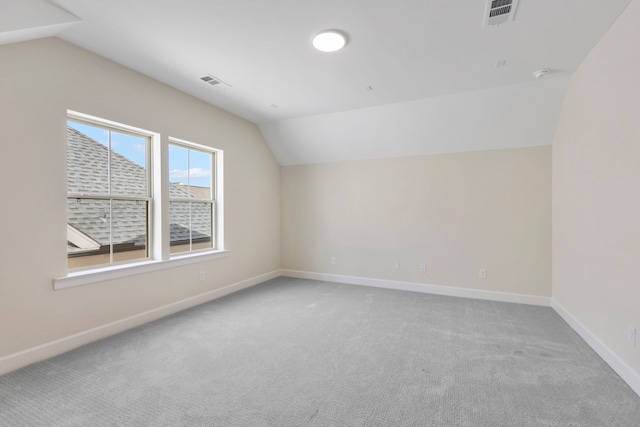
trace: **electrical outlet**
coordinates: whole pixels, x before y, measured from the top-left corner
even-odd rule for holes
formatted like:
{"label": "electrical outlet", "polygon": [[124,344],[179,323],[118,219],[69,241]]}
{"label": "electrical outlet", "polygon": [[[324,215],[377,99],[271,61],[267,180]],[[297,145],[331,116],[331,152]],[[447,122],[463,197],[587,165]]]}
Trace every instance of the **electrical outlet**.
{"label": "electrical outlet", "polygon": [[427,265],[425,264],[421,264],[420,266],[420,270],[422,273],[426,273],[427,269]]}
{"label": "electrical outlet", "polygon": [[330,260],[331,265],[336,265],[336,257],[331,257]]}
{"label": "electrical outlet", "polygon": [[204,271],[200,271],[199,274],[199,279],[200,281],[204,281],[205,279],[205,273]]}
{"label": "electrical outlet", "polygon": [[483,268],[482,267],[479,271],[479,277],[483,279],[486,279],[487,277],[487,270]]}
{"label": "electrical outlet", "polygon": [[399,270],[399,263],[398,261],[394,261],[393,265],[393,269],[395,270]]}
{"label": "electrical outlet", "polygon": [[628,341],[630,345],[635,346],[636,344],[636,329],[632,326],[628,326]]}

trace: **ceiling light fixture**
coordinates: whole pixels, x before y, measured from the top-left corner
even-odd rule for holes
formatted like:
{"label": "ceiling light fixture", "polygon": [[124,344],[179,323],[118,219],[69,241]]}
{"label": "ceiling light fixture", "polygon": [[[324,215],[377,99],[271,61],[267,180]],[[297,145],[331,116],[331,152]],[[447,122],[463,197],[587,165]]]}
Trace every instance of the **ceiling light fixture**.
{"label": "ceiling light fixture", "polygon": [[533,76],[537,79],[543,78],[544,77],[551,72],[550,71],[549,69],[542,69],[534,72],[533,71]]}
{"label": "ceiling light fixture", "polygon": [[339,50],[343,48],[346,44],[347,39],[345,34],[338,30],[324,30],[315,36],[312,41],[314,48],[322,52],[334,52]]}

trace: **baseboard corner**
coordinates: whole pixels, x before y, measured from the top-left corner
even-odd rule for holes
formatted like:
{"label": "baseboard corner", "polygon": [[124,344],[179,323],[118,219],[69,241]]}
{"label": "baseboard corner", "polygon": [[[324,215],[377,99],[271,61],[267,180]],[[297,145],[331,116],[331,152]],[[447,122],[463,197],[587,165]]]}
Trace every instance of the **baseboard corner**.
{"label": "baseboard corner", "polygon": [[551,306],[558,315],[587,343],[621,378],[640,398],[640,376],[615,353],[559,303],[556,299],[551,298]]}

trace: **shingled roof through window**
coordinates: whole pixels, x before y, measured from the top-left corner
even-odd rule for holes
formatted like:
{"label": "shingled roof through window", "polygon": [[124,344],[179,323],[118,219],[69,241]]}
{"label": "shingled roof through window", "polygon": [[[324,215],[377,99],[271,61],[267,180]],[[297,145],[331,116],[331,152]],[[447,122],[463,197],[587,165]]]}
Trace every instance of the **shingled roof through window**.
{"label": "shingled roof through window", "polygon": [[[115,200],[109,210],[109,201],[84,198],[80,197],[68,199],[68,224],[76,233],[96,242],[104,247],[111,243],[122,248],[144,248],[146,244],[147,226],[146,201]],[[108,194],[108,157],[109,151],[107,147],[75,129],[68,126],[67,170],[68,194]],[[145,198],[147,194],[147,174],[144,168],[112,150],[111,155],[111,185],[113,194]],[[170,241],[172,245],[189,242],[189,203],[170,203]],[[207,241],[211,239],[211,205],[206,203],[192,203],[192,240],[197,241]],[[173,183],[169,188],[170,197],[187,199],[195,197],[187,191],[188,187]],[[68,247],[70,254],[82,250],[69,241]]]}

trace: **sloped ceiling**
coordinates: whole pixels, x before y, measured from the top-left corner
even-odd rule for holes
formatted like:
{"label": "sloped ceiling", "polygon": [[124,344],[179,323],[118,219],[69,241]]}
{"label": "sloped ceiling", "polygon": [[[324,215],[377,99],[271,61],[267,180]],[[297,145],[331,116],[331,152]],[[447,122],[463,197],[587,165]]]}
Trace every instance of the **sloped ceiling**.
{"label": "sloped ceiling", "polygon": [[[208,0],[109,0],[20,0],[31,4],[42,3],[61,8],[82,21],[59,32],[57,36],[115,61],[258,124],[281,165],[546,144],[550,144],[569,77],[627,5],[630,0],[519,0],[514,21],[484,28],[487,0],[405,0],[393,2],[386,0]],[[316,52],[311,46],[311,37],[321,30],[333,28],[343,30],[350,38],[344,50],[331,54]],[[199,79],[209,73],[232,85],[226,90],[215,89]],[[531,73],[544,67],[552,70],[548,77],[536,81]]]}
{"label": "sloped ceiling", "polygon": [[44,0],[0,0],[0,44],[7,44],[39,38],[53,36],[58,34],[81,20],[79,18]]}
{"label": "sloped ceiling", "polygon": [[281,165],[289,165],[430,154],[547,145],[552,141],[568,81],[567,76],[546,80],[428,98],[343,112],[274,121],[260,126],[264,136]]}

